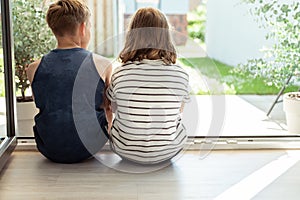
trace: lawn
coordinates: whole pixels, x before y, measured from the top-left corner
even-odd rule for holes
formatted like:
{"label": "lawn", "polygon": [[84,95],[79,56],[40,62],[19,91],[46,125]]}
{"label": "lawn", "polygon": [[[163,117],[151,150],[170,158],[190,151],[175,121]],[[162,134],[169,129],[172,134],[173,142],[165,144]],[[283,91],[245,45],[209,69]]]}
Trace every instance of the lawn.
{"label": "lawn", "polygon": [[[180,58],[179,61],[187,70],[190,76],[195,77],[195,72],[200,79],[209,79],[217,81],[224,88],[225,94],[255,94],[262,95],[273,94],[277,94],[280,89],[269,83],[267,84],[262,77],[254,79],[247,74],[240,74],[231,70],[235,67],[230,66],[209,58]],[[209,86],[209,90],[205,85],[210,85],[210,83],[206,84],[202,83],[198,84],[190,77],[190,81],[194,83],[192,83],[193,93],[198,94],[212,94],[220,92],[218,91],[214,91],[216,87]],[[297,91],[299,88],[299,86],[292,85],[288,86],[285,92],[292,91]]]}
{"label": "lawn", "polygon": [[[180,58],[179,62],[183,65],[190,76],[190,85],[192,88],[192,94],[217,94],[221,93],[230,94],[255,94],[262,95],[273,94],[277,94],[280,89],[275,87],[274,85],[266,84],[262,78],[258,78],[254,79],[250,77],[246,74],[240,74],[233,71],[234,67],[225,64],[215,60],[208,58]],[[0,96],[4,96],[4,88],[3,73],[0,73]],[[286,92],[292,91],[296,91],[300,88],[298,86],[289,85],[285,91]],[[3,58],[0,56],[0,70],[3,70]],[[0,49],[0,55],[2,54],[2,49]]]}

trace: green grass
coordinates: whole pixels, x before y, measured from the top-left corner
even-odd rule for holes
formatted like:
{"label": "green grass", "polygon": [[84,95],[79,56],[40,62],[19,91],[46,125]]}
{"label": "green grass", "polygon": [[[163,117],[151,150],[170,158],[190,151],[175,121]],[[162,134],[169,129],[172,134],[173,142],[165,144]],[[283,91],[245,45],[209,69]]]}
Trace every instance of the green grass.
{"label": "green grass", "polygon": [[[201,83],[203,79],[201,75],[205,75],[209,78],[214,79],[221,83],[222,87],[224,88],[225,94],[255,94],[262,95],[273,94],[277,94],[280,89],[273,85],[269,85],[265,83],[263,78],[256,78],[254,79],[249,76],[249,74],[239,74],[233,71],[232,72],[233,67],[212,59],[208,58],[180,58],[179,61],[182,65],[188,69],[192,69],[193,71],[189,70],[190,76],[190,80],[192,89],[194,89],[192,93],[197,94],[211,94],[218,93],[218,89],[219,85],[217,86],[210,87],[210,89],[205,88],[205,84]],[[4,91],[4,74],[0,72],[0,96],[5,96]],[[299,86],[292,86],[288,86],[285,92],[296,91],[299,89]],[[0,58],[0,66],[2,63],[2,71],[3,69],[3,58]],[[3,51],[0,47],[0,55]]]}
{"label": "green grass", "polygon": [[[247,74],[240,74],[233,71],[233,67],[212,59],[208,58],[181,58],[179,60],[183,66],[193,68],[197,72],[202,75],[204,75],[210,78],[218,80],[223,86],[226,94],[255,94],[262,95],[273,94],[277,94],[280,89],[271,84],[266,83],[263,78],[259,77],[254,79]],[[300,87],[292,85],[286,88],[285,92],[293,91],[297,91]],[[194,93],[201,94],[208,93],[200,89],[199,89],[199,91]],[[209,91],[209,93],[215,93],[215,91]]]}

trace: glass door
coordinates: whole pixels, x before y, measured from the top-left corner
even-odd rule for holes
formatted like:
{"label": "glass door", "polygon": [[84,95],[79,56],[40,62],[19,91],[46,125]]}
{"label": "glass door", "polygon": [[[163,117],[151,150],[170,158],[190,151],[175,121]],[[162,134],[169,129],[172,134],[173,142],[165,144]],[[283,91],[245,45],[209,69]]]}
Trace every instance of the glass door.
{"label": "glass door", "polygon": [[[217,0],[190,1],[170,0],[118,0],[118,8],[116,17],[118,21],[119,34],[123,33],[126,29],[131,16],[140,7],[150,6],[158,8],[167,16],[172,28],[177,34],[172,33],[178,56],[178,62],[188,72],[190,79],[191,101],[185,105],[183,116],[183,123],[186,127],[188,135],[191,139],[195,139],[200,143],[204,141],[209,143],[220,140],[222,144],[235,148],[240,140],[245,141],[245,148],[254,147],[251,142],[262,141],[263,145],[257,148],[266,148],[265,140],[275,147],[285,147],[278,142],[282,141],[291,148],[294,142],[299,142],[300,135],[288,131],[282,103],[276,105],[271,114],[267,116],[268,111],[279,90],[275,85],[265,81],[264,77],[253,78],[247,73],[242,73],[234,69],[240,69],[238,65],[243,63],[248,59],[259,58],[264,55],[261,50],[262,46],[272,47],[272,41],[266,40],[265,36],[271,30],[259,28],[259,25],[249,13],[250,5],[241,3],[237,0],[222,2],[222,7]],[[299,90],[299,81],[297,86],[290,84],[284,92]],[[123,43],[119,42],[121,50]]]}
{"label": "glass door", "polygon": [[13,58],[12,53],[13,51],[11,43],[11,30],[10,7],[10,0],[2,0],[0,5],[1,9],[1,16],[0,14],[1,22],[1,27],[0,38],[1,36],[0,45],[0,79],[0,136],[1,140],[0,145],[0,170],[2,169],[16,145],[15,131],[14,114],[14,102],[15,102],[13,73],[14,75],[13,66]]}
{"label": "glass door", "polygon": [[[4,59],[3,52],[3,48],[2,35],[2,31],[0,33],[0,144],[3,142],[7,135],[6,124],[6,110],[5,93],[4,74],[4,64],[3,57]],[[1,23],[0,25],[1,29],[0,30],[2,30],[2,25]],[[2,18],[1,15],[0,17]]]}

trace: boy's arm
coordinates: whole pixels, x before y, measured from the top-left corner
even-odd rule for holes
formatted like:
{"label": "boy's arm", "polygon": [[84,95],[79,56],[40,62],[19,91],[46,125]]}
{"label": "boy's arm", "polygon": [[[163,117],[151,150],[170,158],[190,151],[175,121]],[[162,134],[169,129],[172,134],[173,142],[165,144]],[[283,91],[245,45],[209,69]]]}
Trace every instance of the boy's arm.
{"label": "boy's arm", "polygon": [[93,54],[93,59],[98,73],[105,83],[105,88],[103,96],[103,105],[101,106],[105,111],[106,116],[108,123],[108,132],[110,131],[112,124],[113,116],[112,111],[111,104],[110,100],[106,97],[106,91],[110,84],[111,80],[112,70],[112,66],[109,60],[99,55],[95,54]]}
{"label": "boy's arm", "polygon": [[41,59],[38,60],[30,64],[29,65],[27,69],[26,70],[27,77],[31,84],[34,78],[35,73],[41,61]]}
{"label": "boy's arm", "polygon": [[106,71],[105,86],[105,90],[103,95],[104,101],[104,107],[106,115],[106,116],[108,123],[108,132],[109,132],[112,126],[113,116],[112,112],[112,108],[111,101],[107,98],[106,93],[107,90],[110,84],[111,80],[112,71],[112,67],[110,66]]}
{"label": "boy's arm", "polygon": [[[41,61],[41,59],[38,60],[30,64],[29,65],[27,69],[26,68],[26,73],[27,77],[30,82],[30,84],[32,84],[34,77],[34,76],[39,65]],[[32,90],[32,96],[34,99],[34,95]]]}

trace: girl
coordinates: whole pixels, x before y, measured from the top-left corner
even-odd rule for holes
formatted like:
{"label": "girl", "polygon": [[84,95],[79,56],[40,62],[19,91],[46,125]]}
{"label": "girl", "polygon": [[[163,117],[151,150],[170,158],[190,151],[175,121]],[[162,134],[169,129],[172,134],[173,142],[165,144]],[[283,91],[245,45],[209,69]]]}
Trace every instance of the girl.
{"label": "girl", "polygon": [[115,108],[115,117],[110,134],[110,141],[113,151],[123,158],[139,163],[146,164],[153,164],[169,160],[182,150],[187,137],[184,126],[181,122],[181,115],[184,103],[189,99],[188,84],[188,75],[180,66],[174,65],[176,61],[176,52],[171,40],[168,23],[166,17],[159,10],[152,8],[142,8],[137,11],[132,18],[129,26],[129,30],[126,36],[125,46],[119,56],[123,66],[116,68],[112,77],[111,83],[107,91],[107,96]]}

